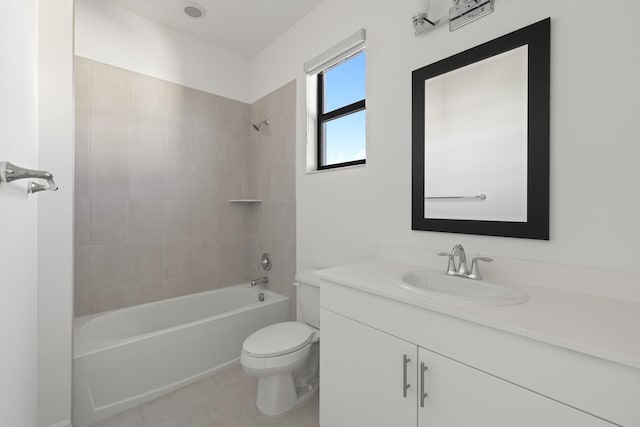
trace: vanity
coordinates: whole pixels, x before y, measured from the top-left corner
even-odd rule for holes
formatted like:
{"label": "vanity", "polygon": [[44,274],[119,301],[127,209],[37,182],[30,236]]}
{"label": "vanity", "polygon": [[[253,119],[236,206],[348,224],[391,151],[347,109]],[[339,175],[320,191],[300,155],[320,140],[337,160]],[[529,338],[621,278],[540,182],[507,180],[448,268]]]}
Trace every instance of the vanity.
{"label": "vanity", "polygon": [[[640,426],[640,340],[637,329],[640,324],[640,304],[519,284],[503,284],[527,297],[510,301],[450,295],[439,296],[420,289],[421,277],[441,279],[445,271],[425,271],[424,267],[378,260],[372,260],[316,271],[322,279],[321,298],[321,320],[322,334],[320,380],[320,424],[324,427],[358,426],[507,427],[575,426],[579,427]],[[483,282],[452,277],[466,287]]]}

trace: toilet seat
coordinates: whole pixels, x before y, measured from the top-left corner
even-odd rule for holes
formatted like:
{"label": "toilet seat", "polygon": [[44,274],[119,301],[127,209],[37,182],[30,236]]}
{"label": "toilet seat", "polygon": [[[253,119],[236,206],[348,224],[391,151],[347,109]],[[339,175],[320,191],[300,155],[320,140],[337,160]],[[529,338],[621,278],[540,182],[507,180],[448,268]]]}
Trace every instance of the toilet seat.
{"label": "toilet seat", "polygon": [[311,344],[307,345],[295,351],[278,356],[266,357],[257,357],[251,356],[243,351],[241,355],[241,363],[244,369],[248,374],[261,375],[289,372],[298,368],[303,364],[310,352]]}
{"label": "toilet seat", "polygon": [[314,340],[315,332],[311,327],[299,322],[291,321],[270,325],[255,332],[244,341],[242,351],[245,355],[254,358],[268,358],[281,356],[293,353],[309,345]]}

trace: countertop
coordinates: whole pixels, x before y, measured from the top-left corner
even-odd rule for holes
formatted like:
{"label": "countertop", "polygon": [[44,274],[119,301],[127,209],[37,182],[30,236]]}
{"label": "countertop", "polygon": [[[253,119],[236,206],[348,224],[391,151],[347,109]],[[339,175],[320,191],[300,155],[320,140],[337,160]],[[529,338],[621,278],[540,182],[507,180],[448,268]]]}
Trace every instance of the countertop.
{"label": "countertop", "polygon": [[522,290],[529,295],[529,300],[522,304],[509,306],[493,306],[469,303],[460,303],[413,295],[397,286],[405,274],[415,271],[425,271],[425,267],[378,260],[371,260],[314,271],[316,275],[327,281],[384,297],[390,299],[522,336],[635,368],[640,370],[640,302],[631,302],[516,283],[508,284]]}

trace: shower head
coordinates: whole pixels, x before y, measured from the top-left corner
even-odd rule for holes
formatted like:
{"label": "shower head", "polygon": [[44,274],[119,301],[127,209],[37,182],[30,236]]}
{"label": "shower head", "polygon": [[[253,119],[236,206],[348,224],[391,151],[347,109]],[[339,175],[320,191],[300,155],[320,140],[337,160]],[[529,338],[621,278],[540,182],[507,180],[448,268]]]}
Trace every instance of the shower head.
{"label": "shower head", "polygon": [[252,124],[253,128],[257,131],[259,132],[264,125],[268,126],[270,123],[271,122],[267,119],[264,120],[258,124]]}

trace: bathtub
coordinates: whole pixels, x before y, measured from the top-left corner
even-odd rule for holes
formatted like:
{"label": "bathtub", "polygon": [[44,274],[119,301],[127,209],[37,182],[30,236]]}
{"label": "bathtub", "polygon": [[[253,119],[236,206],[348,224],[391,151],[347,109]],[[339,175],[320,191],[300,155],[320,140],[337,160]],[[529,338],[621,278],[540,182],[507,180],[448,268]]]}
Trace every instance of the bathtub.
{"label": "bathtub", "polygon": [[[73,427],[84,427],[151,400],[222,369],[238,360],[244,339],[256,330],[271,324],[288,320],[289,308],[288,298],[272,292],[244,284],[77,318],[73,322]],[[259,293],[264,293],[264,302],[259,301]]]}

